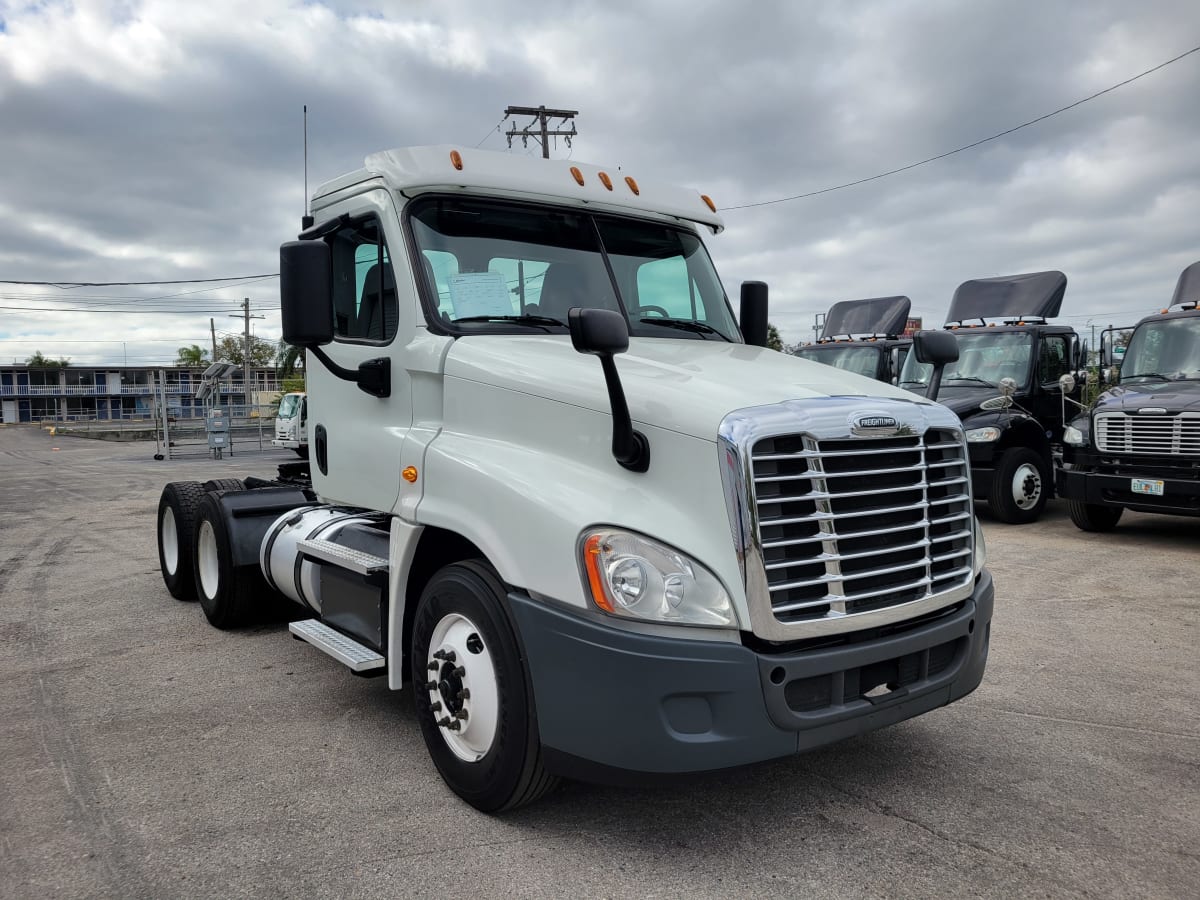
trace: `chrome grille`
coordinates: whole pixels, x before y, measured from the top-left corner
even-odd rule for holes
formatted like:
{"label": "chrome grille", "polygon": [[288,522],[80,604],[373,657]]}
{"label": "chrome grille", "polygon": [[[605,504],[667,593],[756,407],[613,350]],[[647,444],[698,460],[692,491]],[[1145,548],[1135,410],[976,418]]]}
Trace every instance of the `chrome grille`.
{"label": "chrome grille", "polygon": [[915,601],[968,585],[972,579],[973,534],[968,462],[962,438],[954,430],[933,428],[920,435],[879,438],[822,440],[799,434],[768,437],[755,442],[751,451],[755,511],[772,612],[779,623],[792,624],[871,611]]}
{"label": "chrome grille", "polygon": [[1200,455],[1200,413],[1187,412],[1172,416],[1164,415],[1132,415],[1122,412],[1098,414],[1095,419],[1096,443],[1100,452],[1119,454]]}

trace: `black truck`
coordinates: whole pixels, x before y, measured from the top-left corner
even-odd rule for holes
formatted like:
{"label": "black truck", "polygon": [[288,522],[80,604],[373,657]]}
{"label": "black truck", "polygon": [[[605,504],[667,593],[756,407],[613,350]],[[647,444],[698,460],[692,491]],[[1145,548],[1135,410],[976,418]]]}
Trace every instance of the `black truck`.
{"label": "black truck", "polygon": [[[1062,375],[1077,373],[1086,351],[1072,327],[1046,322],[1058,315],[1068,281],[1062,272],[1052,271],[966,281],[956,289],[944,327],[956,335],[959,348],[959,362],[947,366],[936,399],[960,416],[968,443],[974,498],[987,500],[994,515],[1003,522],[1018,524],[1038,520],[1054,488],[1055,452],[1059,452],[1065,420]],[[900,386],[925,396],[929,393],[931,368],[910,355],[900,377]],[[1079,385],[1069,384],[1066,399],[1078,400]]]}
{"label": "black truck", "polygon": [[1067,499],[1072,521],[1083,531],[1108,531],[1116,526],[1124,509],[1187,516],[1200,516],[1200,261],[1183,270],[1170,305],[1160,313],[1143,318],[1134,328],[1114,383],[1100,395],[1093,408],[1076,416],[1065,429],[1063,461],[1057,472],[1058,492]]}
{"label": "black truck", "polygon": [[896,382],[912,343],[911,338],[902,337],[911,308],[911,300],[905,296],[886,297],[840,301],[832,306],[826,316],[822,333],[818,341],[794,350],[795,355],[892,384]]}

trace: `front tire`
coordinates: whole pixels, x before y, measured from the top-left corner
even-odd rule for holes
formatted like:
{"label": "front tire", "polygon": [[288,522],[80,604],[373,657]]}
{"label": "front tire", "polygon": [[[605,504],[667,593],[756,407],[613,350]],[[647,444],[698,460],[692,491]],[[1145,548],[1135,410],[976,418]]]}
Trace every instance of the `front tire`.
{"label": "front tire", "polygon": [[204,488],[197,482],[174,482],[166,485],[160,497],[157,517],[158,547],[160,567],[164,582],[171,595],[181,601],[195,601],[197,598],[193,573],[193,534],[197,508],[204,495]]}
{"label": "front tire", "polygon": [[544,769],[530,684],[519,651],[514,631],[504,608],[506,591],[496,572],[482,559],[450,564],[436,573],[423,591],[413,622],[411,661],[416,713],[431,758],[447,785],[466,802],[485,813],[501,812],[532,802],[555,786],[558,780]]}
{"label": "front tire", "polygon": [[214,495],[206,493],[199,504],[194,532],[193,566],[195,590],[205,616],[214,627],[224,630],[239,627],[253,620],[257,611],[268,609],[273,595],[257,565],[234,566],[231,539],[221,508]]}
{"label": "front tire", "polygon": [[1122,516],[1124,508],[1120,506],[1111,506],[1099,504],[1089,504],[1075,500],[1068,500],[1068,508],[1072,522],[1080,529],[1087,532],[1107,532],[1113,530]]}
{"label": "front tire", "polygon": [[988,499],[990,507],[999,520],[1011,524],[1026,524],[1037,520],[1041,515],[1048,497],[1049,483],[1049,472],[1045,461],[1040,454],[1026,447],[1013,447],[1003,453],[994,472]]}

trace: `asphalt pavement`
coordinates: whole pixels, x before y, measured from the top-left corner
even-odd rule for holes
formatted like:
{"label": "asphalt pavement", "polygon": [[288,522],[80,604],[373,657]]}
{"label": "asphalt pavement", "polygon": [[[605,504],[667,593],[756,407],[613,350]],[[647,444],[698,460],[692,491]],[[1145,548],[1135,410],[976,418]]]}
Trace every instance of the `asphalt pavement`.
{"label": "asphalt pavement", "polygon": [[171,599],[158,571],[154,518],[161,486],[168,481],[271,473],[282,456],[154,462],[152,444],[113,444],[0,426],[0,897],[356,897],[485,895],[495,897],[1197,897],[1200,880],[1200,520],[1129,514],[1111,535],[1077,532],[1059,502],[1034,526],[997,524],[981,509],[997,591],[990,664],[981,689],[955,705],[876,733],[798,757],[662,788],[623,789],[570,783],[532,806],[498,818],[477,813],[446,790],[427,757],[406,691],[390,693],[381,679],[358,679],[317,650],[290,639],[283,624],[227,633],[209,628],[197,606]]}

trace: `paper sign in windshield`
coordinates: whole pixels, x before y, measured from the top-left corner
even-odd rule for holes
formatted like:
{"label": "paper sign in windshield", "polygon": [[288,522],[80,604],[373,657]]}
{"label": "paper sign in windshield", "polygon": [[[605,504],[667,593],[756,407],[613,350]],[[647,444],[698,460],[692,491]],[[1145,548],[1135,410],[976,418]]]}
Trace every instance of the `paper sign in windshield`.
{"label": "paper sign in windshield", "polygon": [[511,295],[505,278],[500,272],[488,272],[466,273],[450,276],[448,283],[451,303],[456,318],[465,318],[475,316],[502,316],[514,314]]}

